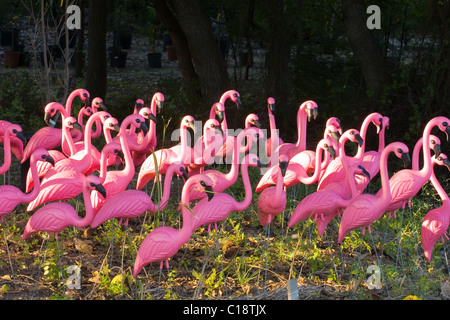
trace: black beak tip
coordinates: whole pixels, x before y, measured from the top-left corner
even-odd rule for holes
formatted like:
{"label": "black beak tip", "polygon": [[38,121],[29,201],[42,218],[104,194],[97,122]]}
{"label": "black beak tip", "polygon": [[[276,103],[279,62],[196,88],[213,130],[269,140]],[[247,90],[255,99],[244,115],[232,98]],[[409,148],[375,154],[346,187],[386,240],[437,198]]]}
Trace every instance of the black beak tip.
{"label": "black beak tip", "polygon": [[54,158],[49,155],[47,156],[46,157],[46,161],[48,162],[53,166],[55,165],[55,161]]}
{"label": "black beak tip", "polygon": [[105,188],[104,189],[103,185],[99,184],[97,186],[96,184],[95,190],[99,192],[103,197],[104,198],[106,199],[107,195]]}

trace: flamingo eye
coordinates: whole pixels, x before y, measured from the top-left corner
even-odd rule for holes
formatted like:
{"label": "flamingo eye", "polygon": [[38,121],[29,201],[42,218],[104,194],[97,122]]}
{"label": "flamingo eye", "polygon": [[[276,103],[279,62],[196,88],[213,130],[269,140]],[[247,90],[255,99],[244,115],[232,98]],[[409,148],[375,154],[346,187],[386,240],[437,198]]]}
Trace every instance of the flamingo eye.
{"label": "flamingo eye", "polygon": [[201,181],[200,184],[204,187],[206,187],[207,186],[205,182],[203,181]]}
{"label": "flamingo eye", "polygon": [[447,127],[448,125],[448,123],[447,122],[443,122],[443,126]]}
{"label": "flamingo eye", "polygon": [[93,183],[90,183],[91,188],[92,187],[93,187],[97,186]]}
{"label": "flamingo eye", "polygon": [[141,122],[140,119],[136,119],[136,123],[140,123]]}
{"label": "flamingo eye", "polygon": [[435,140],[431,140],[432,145],[433,144],[436,144],[436,141]]}
{"label": "flamingo eye", "polygon": [[352,135],[356,134],[354,133],[356,132],[352,130],[350,133]]}
{"label": "flamingo eye", "polygon": [[53,107],[50,111],[52,112],[50,113],[54,113],[55,111],[55,109]]}
{"label": "flamingo eye", "polygon": [[328,148],[328,144],[325,143],[324,146],[326,148]]}
{"label": "flamingo eye", "polygon": [[399,148],[397,151],[400,153],[403,153],[403,150]]}
{"label": "flamingo eye", "polygon": [[438,160],[441,161],[444,159],[440,156],[439,158],[438,156]]}
{"label": "flamingo eye", "polygon": [[18,130],[14,129],[11,131],[15,134],[18,132],[16,131]]}

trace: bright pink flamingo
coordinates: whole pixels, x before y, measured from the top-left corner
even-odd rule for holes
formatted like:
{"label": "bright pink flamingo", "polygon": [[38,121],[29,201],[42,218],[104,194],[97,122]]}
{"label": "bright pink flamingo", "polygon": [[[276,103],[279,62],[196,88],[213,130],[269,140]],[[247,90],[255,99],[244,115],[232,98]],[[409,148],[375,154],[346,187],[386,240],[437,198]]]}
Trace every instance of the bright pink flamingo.
{"label": "bright pink flamingo", "polygon": [[[422,246],[424,251],[424,254],[428,262],[430,262],[432,252],[438,240],[441,238],[443,244],[445,239],[450,240],[446,233],[450,224],[450,203],[448,194],[442,187],[433,170],[430,179],[432,184],[438,193],[442,201],[441,207],[433,209],[426,214],[422,222],[421,231]],[[432,162],[441,165],[445,165],[450,171],[450,162],[445,154],[441,154],[438,156],[433,156]]]}
{"label": "bright pink flamingo", "polygon": [[188,242],[193,232],[192,223],[194,217],[189,207],[189,191],[194,185],[198,188],[208,193],[209,197],[201,200],[196,206],[201,203],[208,200],[213,194],[210,186],[211,180],[202,174],[198,174],[189,178],[186,182],[183,187],[181,199],[182,205],[182,218],[183,224],[181,229],[175,229],[167,226],[159,227],[149,233],[139,247],[134,264],[133,276],[136,277],[147,264],[154,262],[161,261],[159,269],[163,269],[163,262],[166,261],[166,267],[169,268],[169,259],[178,252],[183,245]]}
{"label": "bright pink flamingo", "polygon": [[376,195],[368,194],[362,194],[352,199],[343,212],[339,229],[338,238],[338,242],[341,243],[345,237],[350,231],[359,227],[363,228],[362,232],[365,233],[365,228],[368,228],[369,233],[371,233],[370,223],[371,224],[382,217],[390,203],[391,199],[391,194],[390,183],[387,165],[387,160],[390,153],[394,152],[397,157],[409,162],[410,160],[408,154],[409,150],[406,145],[400,142],[395,142],[388,145],[383,151],[381,156],[380,173],[382,186],[380,190]]}
{"label": "bright pink flamingo", "polygon": [[175,162],[170,165],[164,178],[164,187],[162,197],[160,203],[154,203],[147,193],[139,190],[125,190],[106,200],[102,207],[97,212],[91,224],[91,228],[96,228],[105,221],[116,218],[120,218],[118,226],[120,226],[124,218],[126,227],[130,218],[135,218],[147,211],[153,213],[164,209],[169,201],[171,185],[171,181],[174,174],[181,176],[187,181],[188,177],[185,165],[180,162]]}
{"label": "bright pink flamingo", "polygon": [[[239,162],[241,158],[242,149],[241,149],[243,141],[247,136],[250,143],[255,142],[259,139],[265,138],[263,131],[256,127],[248,127],[240,132],[237,137],[233,152],[233,157],[230,170],[226,173],[221,172],[217,170],[211,169],[203,171],[203,174],[208,176],[212,181],[212,186],[215,192],[221,193],[223,192],[236,182],[239,174]],[[192,189],[189,196],[191,202],[200,199],[205,196],[206,193]]]}
{"label": "bright pink flamingo", "polygon": [[160,175],[165,174],[170,164],[175,161],[182,162],[186,165],[193,163],[193,155],[192,148],[187,145],[187,129],[191,128],[195,131],[194,122],[194,118],[191,116],[184,116],[180,124],[180,144],[170,148],[159,149],[147,157],[147,158],[141,166],[137,180],[136,189],[139,190],[143,188],[150,180],[154,179],[156,174],[155,160],[156,158],[158,173]]}
{"label": "bright pink flamingo", "polygon": [[356,173],[364,173],[365,169],[359,165],[350,165],[345,154],[344,146],[346,141],[356,142],[361,143],[359,131],[354,129],[349,129],[340,137],[339,144],[340,149],[339,153],[344,167],[344,171],[346,174],[342,180],[328,185],[326,189],[319,190],[305,197],[297,206],[292,213],[288,226],[291,227],[300,221],[307,219],[314,216],[314,220],[317,224],[319,236],[322,235],[328,223],[344,208],[348,205],[350,197],[355,197],[357,194],[355,181],[354,177]]}
{"label": "bright pink flamingo", "polygon": [[55,234],[55,238],[57,239],[57,233],[70,226],[73,226],[81,228],[88,226],[92,221],[93,217],[92,207],[90,201],[90,197],[91,191],[96,191],[106,197],[106,192],[100,182],[98,177],[92,175],[88,176],[82,176],[81,180],[83,181],[83,196],[85,208],[85,214],[84,218],[80,218],[78,214],[70,204],[59,202],[50,203],[40,208],[31,216],[26,225],[23,235],[24,240],[30,237],[34,233],[38,231],[43,231],[48,232],[49,236],[53,233]]}
{"label": "bright pink flamingo", "polygon": [[63,159],[56,163],[54,167],[48,170],[45,174],[42,180],[41,189],[36,199],[29,203],[26,211],[31,211],[38,206],[46,202],[71,199],[81,193],[83,188],[82,177],[91,165],[91,152],[92,146],[90,142],[93,123],[98,119],[107,119],[111,117],[108,112],[100,111],[91,116],[86,124],[84,141],[85,149],[68,158]]}
{"label": "bright pink flamingo", "polygon": [[217,230],[217,222],[224,220],[233,211],[243,211],[251,204],[253,192],[248,173],[248,166],[257,167],[262,166],[257,156],[250,153],[245,156],[241,165],[241,174],[245,192],[245,196],[242,202],[236,201],[233,197],[225,193],[215,193],[213,198],[209,201],[201,201],[197,203],[194,211],[195,215],[192,222],[192,231],[205,224],[211,225],[213,223],[215,224]]}
{"label": "bright pink flamingo", "polygon": [[[10,144],[11,150],[15,156],[20,162],[23,158],[24,146],[25,141],[15,136],[11,136],[10,139]],[[4,144],[4,135],[7,128],[9,126],[13,123],[10,122],[5,120],[0,120],[0,144]]]}
{"label": "bright pink flamingo", "polygon": [[[367,129],[370,123],[374,123],[378,128],[381,128],[383,117],[380,113],[372,113],[366,117],[361,126],[360,132],[361,142],[359,145],[358,151],[356,155],[352,158],[348,158],[348,161],[353,164],[362,164],[363,158],[365,151],[365,140]],[[331,161],[326,170],[322,176],[319,182],[317,190],[323,190],[327,185],[336,181],[340,181],[344,179],[346,173],[345,172],[342,163],[340,155],[335,160]]]}
{"label": "bright pink flamingo", "polygon": [[275,118],[274,114],[275,110],[275,100],[272,96],[267,99],[267,105],[269,121],[270,135],[267,139],[265,143],[265,147],[266,155],[271,158],[271,150],[275,150],[279,145],[283,144],[283,140],[279,137],[278,130],[276,126]]}
{"label": "bright pink flamingo", "polygon": [[410,200],[412,198],[417,194],[422,187],[430,178],[432,172],[430,146],[430,138],[431,130],[436,126],[448,135],[450,132],[450,120],[445,117],[435,117],[428,122],[423,132],[423,148],[422,148],[424,163],[422,169],[419,170],[405,169],[399,171],[392,176],[390,180],[390,189],[392,197],[390,205],[386,208],[387,212],[394,212],[399,209],[405,207],[406,203],[411,207]]}
{"label": "bright pink flamingo", "polygon": [[[335,151],[329,139],[322,139],[317,145],[315,159],[315,170],[312,176],[309,175],[302,164],[297,158],[302,157],[300,153],[289,160],[289,164],[283,179],[283,185],[286,187],[290,187],[300,183],[307,184],[307,185],[315,183],[318,179],[321,172],[321,168],[327,163],[329,159],[327,156],[324,162],[322,158],[322,150],[334,157]],[[277,183],[278,177],[278,166],[273,166],[267,170],[265,174],[261,177],[255,190],[255,192],[259,192],[272,185]]]}
{"label": "bright pink flamingo", "polygon": [[[102,198],[95,194],[92,195],[92,204],[95,214],[107,200],[126,189],[135,175],[135,169],[128,144],[128,140],[125,135],[120,135],[120,144],[124,157],[125,167],[121,170],[115,170],[107,171],[105,177],[104,181],[102,184],[108,195],[106,198]],[[148,128],[145,122],[145,118],[138,114],[131,114],[124,119],[120,127],[120,131],[125,131],[128,126],[131,125],[144,131],[146,135]]]}
{"label": "bright pink flamingo", "polygon": [[[80,88],[72,91],[69,95],[66,100],[65,107],[64,105],[66,116],[71,116],[72,114],[72,106],[73,102],[76,98],[80,98],[85,104],[86,107],[90,105],[90,95],[88,91],[84,89]],[[81,130],[78,131],[74,130],[73,134],[73,138],[75,142],[80,141],[83,139],[83,133],[85,133]]]}
{"label": "bright pink flamingo", "polygon": [[40,190],[40,183],[39,178],[37,172],[36,163],[39,161],[46,161],[53,165],[54,161],[47,150],[43,149],[38,149],[33,152],[30,158],[30,167],[34,181],[36,181],[35,186],[31,193],[24,193],[14,186],[10,185],[6,185],[0,186],[0,219],[3,223],[3,217],[7,214],[14,210],[15,207],[21,203],[27,203],[33,200],[38,194]]}
{"label": "bright pink flamingo", "polygon": [[272,219],[277,215],[284,211],[286,206],[286,189],[283,185],[283,178],[286,172],[289,160],[287,155],[280,155],[279,160],[279,164],[277,168],[277,175],[276,186],[272,186],[267,188],[262,191],[259,197],[258,202],[258,212],[261,225],[265,226],[271,223]]}
{"label": "bright pink flamingo", "polygon": [[296,143],[286,143],[286,142],[279,146],[277,150],[279,154],[287,154],[290,160],[294,155],[306,149],[306,142],[307,122],[312,118],[316,119],[318,114],[318,107],[317,103],[311,100],[309,100],[302,103],[299,107],[297,114],[297,134],[298,138]]}
{"label": "bright pink flamingo", "polygon": [[16,124],[10,124],[4,131],[3,138],[4,160],[3,164],[0,167],[0,174],[3,174],[9,170],[11,163],[11,142],[13,138],[17,138],[25,140],[25,136],[23,135],[22,130],[20,126]]}

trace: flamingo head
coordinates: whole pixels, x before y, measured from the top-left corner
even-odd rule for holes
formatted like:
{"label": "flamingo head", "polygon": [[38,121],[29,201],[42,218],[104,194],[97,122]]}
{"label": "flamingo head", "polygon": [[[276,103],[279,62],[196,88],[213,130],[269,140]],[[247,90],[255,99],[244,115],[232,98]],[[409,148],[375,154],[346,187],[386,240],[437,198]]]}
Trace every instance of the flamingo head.
{"label": "flamingo head", "polygon": [[119,122],[116,118],[112,117],[104,116],[107,118],[103,121],[103,126],[109,130],[118,132],[120,131],[120,127]]}
{"label": "flamingo head", "polygon": [[160,113],[162,111],[165,98],[164,94],[160,92],[156,92],[153,97],[153,100],[156,105],[157,109],[157,112]]}
{"label": "flamingo head", "polygon": [[204,174],[201,173],[199,174],[194,175],[187,180],[183,189],[184,190],[190,190],[192,185],[194,185],[196,190],[198,190],[206,193],[208,197],[208,201],[210,201],[213,197],[214,196],[213,183],[212,179],[208,176]]}
{"label": "flamingo head", "polygon": [[339,141],[340,144],[344,143],[347,140],[349,140],[353,142],[357,142],[360,147],[362,146],[364,141],[363,140],[361,136],[359,131],[355,129],[350,129],[346,131],[345,131],[341,137]]}
{"label": "flamingo head", "polygon": [[247,136],[248,136],[252,143],[264,138],[264,131],[257,127],[248,127],[243,130],[244,133],[243,134]]}
{"label": "flamingo head", "polygon": [[231,90],[227,92],[230,99],[230,100],[236,104],[237,109],[239,109],[242,103],[241,101],[239,92],[238,92],[235,90]]}
{"label": "flamingo head", "polygon": [[360,174],[362,174],[368,177],[369,181],[371,179],[370,174],[362,165],[358,165],[356,166],[357,170],[356,169],[355,173]]}
{"label": "flamingo head", "polygon": [[382,131],[384,123],[383,122],[384,119],[383,116],[379,113],[376,112],[371,114],[367,117],[369,117],[372,119],[372,123],[376,126],[377,130],[377,134],[378,134]]}
{"label": "flamingo head", "polygon": [[157,119],[155,115],[152,113],[150,108],[146,107],[142,107],[139,112],[139,114],[143,116],[145,119],[153,121],[155,123],[157,123]]}
{"label": "flamingo head", "polygon": [[269,97],[267,100],[268,108],[271,113],[274,113],[275,111],[275,99],[273,97]]}
{"label": "flamingo head", "polygon": [[223,104],[219,102],[217,102],[213,105],[214,107],[215,113],[217,117],[218,117],[220,122],[222,122],[224,120],[225,108]]}
{"label": "flamingo head", "polygon": [[342,129],[340,129],[334,125],[332,124],[328,124],[326,127],[326,135],[331,138],[337,143],[335,144],[339,144],[339,139],[340,139],[342,132],[341,134]]}
{"label": "flamingo head", "polygon": [[35,150],[31,156],[31,160],[32,162],[37,161],[42,161],[49,162],[53,167],[55,163],[54,159],[49,155],[49,154],[48,150],[41,148],[39,148]]}
{"label": "flamingo head", "polygon": [[97,112],[97,110],[107,111],[107,108],[105,104],[104,103],[103,99],[102,99],[99,97],[95,97],[92,101],[91,105],[94,112]]}
{"label": "flamingo head", "polygon": [[207,136],[209,132],[214,131],[215,134],[219,135],[219,134],[223,136],[223,131],[218,120],[214,119],[209,119],[205,122],[204,129],[204,135]]}
{"label": "flamingo head", "polygon": [[[385,116],[383,116],[382,124],[382,128],[389,129],[390,124],[389,120],[390,121],[389,117]],[[381,132],[381,129],[380,130]]]}
{"label": "flamingo head", "polygon": [[253,167],[263,168],[264,166],[260,161],[258,156],[254,154],[250,153],[244,157],[242,164]]}
{"label": "flamingo head", "polygon": [[92,107],[88,107],[90,106],[86,107],[82,107],[79,112],[80,113],[88,117],[91,117],[89,116],[93,115],[94,111],[93,111]]}
{"label": "flamingo head", "polygon": [[174,173],[181,177],[182,177],[185,182],[187,181],[189,177],[188,174],[188,170],[184,164],[182,162],[176,161],[170,165],[174,167]]}
{"label": "flamingo head", "polygon": [[85,187],[90,191],[94,191],[94,190],[98,192],[106,199],[107,196],[105,188],[103,186],[100,181],[99,177],[98,177],[94,175],[90,175],[85,178]]}
{"label": "flamingo head", "polygon": [[442,117],[437,117],[432,119],[429,123],[434,124],[436,124],[442,132],[443,131],[446,135],[447,141],[449,140],[450,130],[450,121],[448,118],[441,116]]}
{"label": "flamingo head", "polygon": [[434,155],[432,159],[433,159],[432,161],[436,164],[447,167],[447,168],[450,172],[450,161],[445,154],[442,153],[438,156]]}
{"label": "flamingo head", "polygon": [[82,133],[83,129],[81,125],[80,125],[74,117],[68,117],[63,120],[63,127],[65,127],[71,129],[77,129],[81,131]]}
{"label": "flamingo head", "polygon": [[336,128],[340,135],[344,134],[342,129],[340,120],[336,117],[332,117],[328,119],[326,123],[326,127],[330,126],[334,126]]}
{"label": "flamingo head", "polygon": [[399,158],[403,160],[404,166],[406,168],[410,166],[411,160],[409,154],[409,150],[407,146],[403,143],[400,142],[396,142],[396,148],[394,151],[395,155]]}
{"label": "flamingo head", "polygon": [[55,115],[57,111],[60,111],[63,116],[66,118],[67,114],[66,110],[63,105],[57,102],[49,102],[44,108],[44,112],[45,112],[44,116],[44,120],[47,125],[49,124],[54,125],[56,124],[51,118]]}
{"label": "flamingo head", "polygon": [[88,91],[84,89],[77,89],[76,92],[82,101],[85,102],[85,106],[89,106],[90,104],[90,95]]}
{"label": "flamingo head", "polygon": [[[120,143],[113,141],[111,141],[111,142],[105,145],[102,150],[102,155],[103,153],[106,157],[109,154],[114,154],[121,159],[122,163],[126,162],[125,161],[125,159],[123,151],[122,151]],[[115,118],[110,118],[113,119]]]}
{"label": "flamingo head", "polygon": [[146,135],[149,130],[148,127],[145,122],[145,118],[142,115],[138,114],[132,114],[128,116],[122,121],[122,122],[120,130],[121,131],[125,132],[126,129],[130,124],[142,130],[143,134]]}
{"label": "flamingo head", "polygon": [[317,120],[316,119],[318,115],[318,107],[317,103],[312,100],[307,100],[300,105],[299,111],[301,110],[305,110],[307,114],[308,121],[309,123],[311,119]]}
{"label": "flamingo head", "polygon": [[430,143],[430,150],[431,148],[434,152],[436,156],[436,157],[440,155],[441,154],[441,150],[440,146],[441,142],[439,138],[437,136],[430,134],[429,145]]}
{"label": "flamingo head", "polygon": [[329,139],[321,139],[318,144],[318,147],[321,148],[327,152],[331,155],[332,159],[335,159],[336,157],[336,151],[331,143]]}
{"label": "flamingo head", "polygon": [[289,157],[287,155],[283,154],[282,153],[279,157],[279,167],[281,171],[282,176],[284,177],[286,173],[289,163]]}
{"label": "flamingo head", "polygon": [[259,118],[256,114],[252,113],[247,116],[245,121],[246,127],[255,126],[253,127],[261,128],[262,126],[261,121],[260,123]]}
{"label": "flamingo head", "polygon": [[20,139],[23,143],[25,143],[27,139],[26,138],[22,131],[22,129],[19,125],[15,124],[11,124],[6,128],[5,133],[6,134],[7,134],[10,136],[15,136]]}
{"label": "flamingo head", "polygon": [[144,101],[141,99],[137,99],[135,102],[134,108],[134,112],[132,113],[136,114],[140,112],[141,108],[145,107],[144,106]]}
{"label": "flamingo head", "polygon": [[188,115],[182,118],[181,125],[180,124],[181,129],[186,129],[191,128],[195,134],[195,120],[192,116]]}

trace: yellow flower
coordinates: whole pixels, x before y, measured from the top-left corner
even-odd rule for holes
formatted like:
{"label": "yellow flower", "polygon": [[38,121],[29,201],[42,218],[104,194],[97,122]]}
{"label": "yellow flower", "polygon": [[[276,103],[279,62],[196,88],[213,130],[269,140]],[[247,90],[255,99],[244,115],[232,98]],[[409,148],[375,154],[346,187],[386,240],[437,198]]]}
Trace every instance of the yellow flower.
{"label": "yellow flower", "polygon": [[422,300],[422,299],[418,297],[413,295],[410,295],[406,297],[402,300]]}

